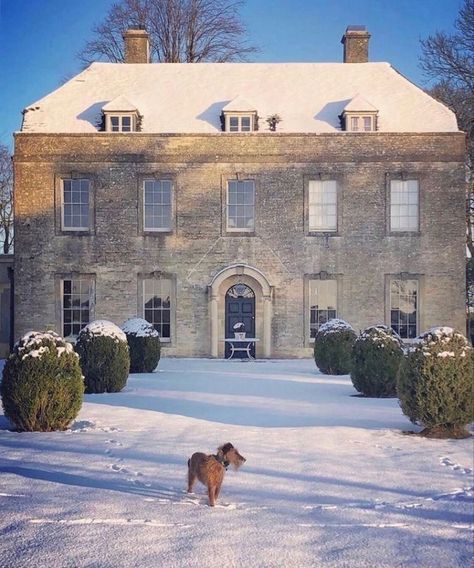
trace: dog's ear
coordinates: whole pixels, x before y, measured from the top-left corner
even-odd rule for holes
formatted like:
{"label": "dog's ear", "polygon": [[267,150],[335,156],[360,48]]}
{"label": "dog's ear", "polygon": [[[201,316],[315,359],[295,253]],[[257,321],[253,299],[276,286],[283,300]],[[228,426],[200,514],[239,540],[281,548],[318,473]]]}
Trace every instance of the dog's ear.
{"label": "dog's ear", "polygon": [[227,443],[225,444],[218,449],[223,452],[221,453],[224,454],[224,455],[230,451],[230,450],[234,448],[234,447],[231,443]]}

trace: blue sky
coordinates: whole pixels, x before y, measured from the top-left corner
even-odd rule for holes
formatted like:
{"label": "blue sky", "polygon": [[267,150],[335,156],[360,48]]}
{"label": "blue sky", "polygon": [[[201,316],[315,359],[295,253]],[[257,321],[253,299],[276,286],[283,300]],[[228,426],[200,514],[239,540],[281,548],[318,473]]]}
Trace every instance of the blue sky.
{"label": "blue sky", "polygon": [[[388,61],[408,78],[421,86],[427,85],[418,64],[420,49],[419,40],[438,30],[450,31],[463,0],[248,0],[241,14],[248,28],[251,42],[260,46],[261,51],[253,60],[270,62],[287,61],[327,61],[338,62],[342,60],[342,46],[339,41],[348,24],[365,24],[371,34],[370,61]],[[102,19],[114,0],[0,0],[0,117],[0,142],[12,146],[12,132],[20,128],[22,109],[58,87],[64,80],[79,72],[80,68],[76,55],[90,35],[93,25]]]}

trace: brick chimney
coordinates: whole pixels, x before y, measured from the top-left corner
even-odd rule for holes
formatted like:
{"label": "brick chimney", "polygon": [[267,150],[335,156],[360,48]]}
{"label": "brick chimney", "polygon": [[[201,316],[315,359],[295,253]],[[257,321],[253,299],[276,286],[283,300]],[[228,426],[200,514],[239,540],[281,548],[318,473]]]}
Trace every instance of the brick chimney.
{"label": "brick chimney", "polygon": [[364,63],[368,62],[368,52],[370,35],[365,26],[356,25],[352,25],[347,27],[346,31],[340,42],[344,45],[343,60],[344,63]]}
{"label": "brick chimney", "polygon": [[145,29],[135,28],[131,28],[124,33],[123,37],[125,45],[125,63],[150,63],[149,44],[149,35]]}

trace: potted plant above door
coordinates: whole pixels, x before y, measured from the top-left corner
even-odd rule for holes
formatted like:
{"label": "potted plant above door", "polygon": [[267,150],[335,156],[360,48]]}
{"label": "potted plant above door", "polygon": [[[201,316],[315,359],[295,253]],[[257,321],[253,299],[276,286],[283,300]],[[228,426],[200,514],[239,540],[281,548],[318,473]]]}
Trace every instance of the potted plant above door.
{"label": "potted plant above door", "polygon": [[234,335],[235,339],[240,340],[244,340],[246,335],[245,328],[245,326],[243,322],[236,322],[233,327],[234,331]]}

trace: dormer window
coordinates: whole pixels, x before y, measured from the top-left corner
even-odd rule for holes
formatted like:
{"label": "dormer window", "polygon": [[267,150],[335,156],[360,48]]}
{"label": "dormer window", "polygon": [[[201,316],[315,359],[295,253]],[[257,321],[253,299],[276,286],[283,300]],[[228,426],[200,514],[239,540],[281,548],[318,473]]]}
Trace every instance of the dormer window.
{"label": "dormer window", "polygon": [[137,128],[139,115],[137,108],[124,97],[120,96],[106,104],[102,109],[104,117],[105,131],[110,132],[135,132],[139,129]]}
{"label": "dormer window", "polygon": [[131,132],[136,130],[134,125],[136,121],[134,116],[126,114],[122,115],[116,114],[111,114],[106,117],[106,122],[108,122],[108,125],[106,125],[106,130],[112,132]]}
{"label": "dormer window", "polygon": [[237,115],[227,114],[226,117],[226,131],[233,132],[249,132],[253,131],[253,127],[254,117],[250,115]]}
{"label": "dormer window", "polygon": [[257,112],[253,106],[241,97],[238,97],[222,108],[223,130],[227,132],[252,132],[257,130]]}
{"label": "dormer window", "polygon": [[357,95],[345,106],[341,115],[342,126],[343,130],[351,132],[371,132],[377,130],[377,117],[378,111],[372,104],[359,95]]}
{"label": "dormer window", "polygon": [[364,116],[354,115],[350,115],[350,126],[349,130],[353,132],[367,132],[375,130],[375,116],[369,115]]}

